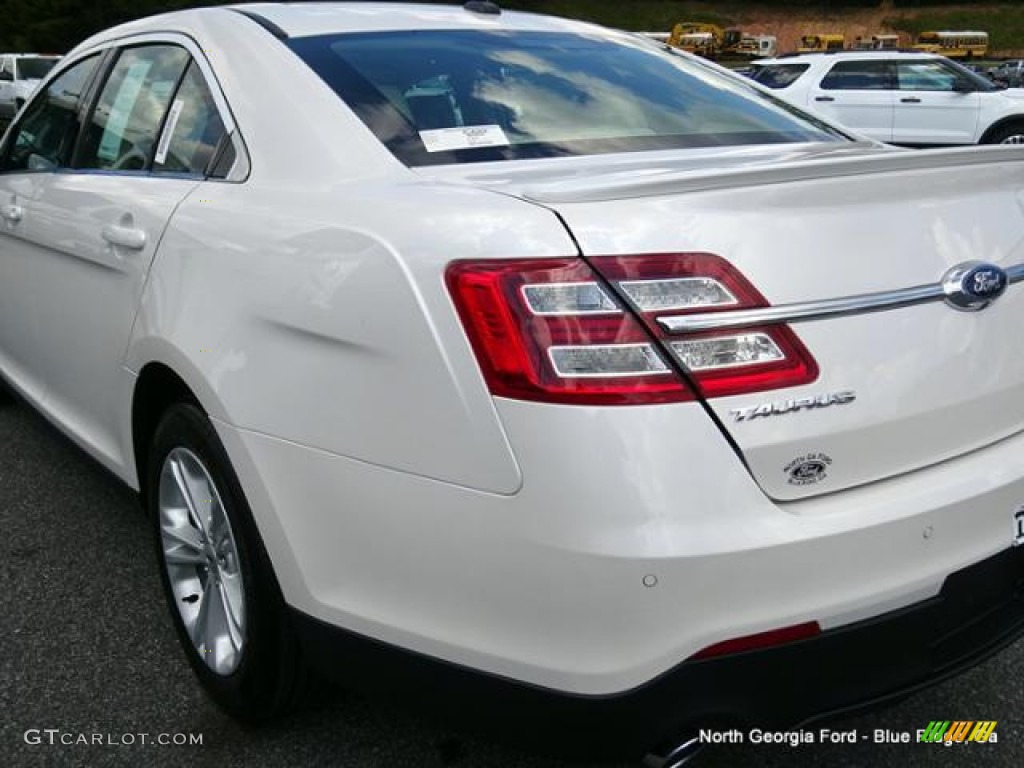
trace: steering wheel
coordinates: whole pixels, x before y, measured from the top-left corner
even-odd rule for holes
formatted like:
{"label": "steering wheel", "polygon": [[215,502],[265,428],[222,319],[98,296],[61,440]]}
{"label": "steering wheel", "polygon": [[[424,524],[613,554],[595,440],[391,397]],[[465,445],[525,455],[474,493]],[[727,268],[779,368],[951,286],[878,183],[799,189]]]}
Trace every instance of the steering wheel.
{"label": "steering wheel", "polygon": [[118,158],[110,168],[110,170],[124,171],[141,170],[145,168],[149,158],[147,149],[134,144],[131,149],[125,154]]}

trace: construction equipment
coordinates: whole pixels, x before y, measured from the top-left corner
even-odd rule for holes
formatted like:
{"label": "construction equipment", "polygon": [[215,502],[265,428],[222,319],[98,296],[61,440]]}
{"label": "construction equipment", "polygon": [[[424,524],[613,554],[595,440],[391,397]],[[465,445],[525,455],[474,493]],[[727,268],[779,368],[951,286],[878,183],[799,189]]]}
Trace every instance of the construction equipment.
{"label": "construction equipment", "polygon": [[744,35],[736,47],[735,52],[736,56],[746,58],[774,57],[778,51],[777,38],[773,35]]}
{"label": "construction equipment", "polygon": [[812,34],[801,37],[801,44],[797,49],[799,53],[823,52],[837,50],[843,50],[845,46],[845,37],[841,34]]}
{"label": "construction equipment", "polygon": [[684,22],[676,23],[666,43],[672,46],[709,59],[714,59],[724,55],[734,54],[742,38],[742,31],[735,28],[724,29],[718,25],[701,22]]}

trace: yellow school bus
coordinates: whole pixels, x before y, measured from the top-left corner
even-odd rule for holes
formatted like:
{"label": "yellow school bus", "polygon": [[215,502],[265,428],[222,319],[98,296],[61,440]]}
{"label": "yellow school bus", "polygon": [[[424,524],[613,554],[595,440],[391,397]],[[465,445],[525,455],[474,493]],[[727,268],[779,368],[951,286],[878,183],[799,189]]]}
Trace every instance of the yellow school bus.
{"label": "yellow school bus", "polygon": [[845,37],[841,34],[814,34],[801,37],[801,43],[797,51],[801,53],[830,51],[837,50],[843,50],[845,46]]}
{"label": "yellow school bus", "polygon": [[989,39],[988,33],[983,31],[927,31],[919,35],[913,48],[917,50],[935,53],[951,58],[959,58],[968,59],[985,57],[988,53]]}

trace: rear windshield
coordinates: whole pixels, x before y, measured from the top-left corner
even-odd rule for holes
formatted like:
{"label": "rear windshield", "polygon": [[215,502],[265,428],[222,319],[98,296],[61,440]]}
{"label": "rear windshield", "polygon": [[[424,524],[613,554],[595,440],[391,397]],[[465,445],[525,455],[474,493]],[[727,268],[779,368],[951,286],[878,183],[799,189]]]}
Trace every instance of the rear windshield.
{"label": "rear windshield", "polygon": [[773,89],[782,89],[796,81],[808,68],[810,64],[802,63],[792,63],[790,64],[754,65],[750,77],[757,82],[766,87]]}
{"label": "rear windshield", "polygon": [[462,30],[347,34],[293,39],[287,43],[354,111],[399,159],[410,166],[692,147],[844,140],[837,132],[737,79],[667,52],[645,40],[542,32],[508,32]]}
{"label": "rear windshield", "polygon": [[19,79],[42,79],[54,67],[58,60],[57,58],[31,57],[24,57],[16,60]]}

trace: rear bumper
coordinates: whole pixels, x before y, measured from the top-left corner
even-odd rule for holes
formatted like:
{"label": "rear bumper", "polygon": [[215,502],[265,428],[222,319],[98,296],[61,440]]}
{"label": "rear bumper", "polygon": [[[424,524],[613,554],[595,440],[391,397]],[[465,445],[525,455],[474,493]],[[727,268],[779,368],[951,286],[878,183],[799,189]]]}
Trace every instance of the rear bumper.
{"label": "rear bumper", "polygon": [[487,493],[379,467],[219,424],[218,429],[241,478],[287,603],[309,617],[362,636],[483,673],[579,697],[617,697],[657,681],[703,648],[727,640],[811,621],[832,631],[934,598],[949,575],[1003,551],[1013,540],[1013,517],[1024,501],[1024,434],[926,470],[843,492],[781,505],[766,498],[701,409],[687,406],[616,409],[535,408],[503,401],[501,407],[523,469],[524,487],[511,496]]}
{"label": "rear bumper", "polygon": [[983,660],[1024,634],[1024,547],[1015,547],[949,575],[936,596],[877,617],[825,631],[820,636],[771,648],[712,659],[684,662],[650,682],[623,693],[598,696],[577,695],[523,684],[404,650],[334,627],[294,610],[293,618],[307,656],[322,673],[358,690],[457,717],[459,723],[502,733],[514,721],[516,737],[527,732],[546,742],[570,744],[577,755],[581,746],[604,755],[636,756],[661,743],[670,744],[702,727],[761,727],[777,729],[877,705],[942,680]]}

